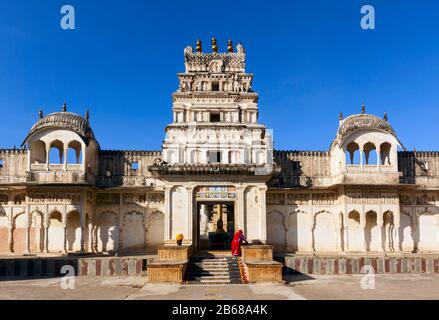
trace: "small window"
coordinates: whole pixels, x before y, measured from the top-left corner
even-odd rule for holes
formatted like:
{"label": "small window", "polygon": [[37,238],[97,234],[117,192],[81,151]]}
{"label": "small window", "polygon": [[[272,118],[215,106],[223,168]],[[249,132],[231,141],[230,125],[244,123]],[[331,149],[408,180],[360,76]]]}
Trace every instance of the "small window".
{"label": "small window", "polygon": [[212,85],[212,91],[219,91],[219,83],[217,82],[213,82]]}
{"label": "small window", "polygon": [[215,123],[220,122],[221,118],[220,120],[220,114],[218,113],[211,113],[210,116],[210,122]]}
{"label": "small window", "polygon": [[136,160],[136,162],[132,162],[131,164],[131,168],[134,172],[135,171],[139,170],[139,164]]}
{"label": "small window", "polygon": [[301,170],[301,166],[300,161],[293,161],[292,166],[293,171],[299,171]]}
{"label": "small window", "polygon": [[221,163],[221,152],[219,151],[209,151],[209,163]]}

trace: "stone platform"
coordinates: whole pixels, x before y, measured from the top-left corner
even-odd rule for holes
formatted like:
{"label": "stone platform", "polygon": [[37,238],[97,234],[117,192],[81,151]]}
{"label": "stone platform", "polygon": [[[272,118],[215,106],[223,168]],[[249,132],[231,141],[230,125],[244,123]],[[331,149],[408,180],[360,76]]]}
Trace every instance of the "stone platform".
{"label": "stone platform", "polygon": [[60,277],[65,275],[60,273],[63,266],[69,265],[74,268],[76,276],[91,276],[95,277],[106,276],[110,277],[115,276],[141,276],[146,274],[147,266],[147,262],[153,256],[141,255],[134,256],[71,256],[29,257],[25,256],[17,257],[6,257],[0,258],[0,277]]}
{"label": "stone platform", "polygon": [[[340,255],[336,256],[324,255],[320,256],[306,255],[286,255],[282,257],[286,274],[303,273],[303,274],[334,275],[370,273],[371,270],[377,274],[400,274],[404,273],[419,274],[425,273],[430,274],[439,273],[439,255],[424,255],[414,254],[398,255],[393,255],[382,256],[364,255]],[[368,269],[367,266],[371,266],[373,269]]]}

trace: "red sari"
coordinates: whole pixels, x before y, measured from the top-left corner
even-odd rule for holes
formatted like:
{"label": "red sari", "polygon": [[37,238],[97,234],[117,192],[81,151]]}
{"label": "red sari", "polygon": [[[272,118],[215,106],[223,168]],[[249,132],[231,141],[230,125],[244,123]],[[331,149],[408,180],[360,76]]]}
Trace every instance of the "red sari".
{"label": "red sari", "polygon": [[242,230],[239,230],[234,236],[234,237],[231,244],[232,255],[235,256],[240,256],[241,254],[241,246],[244,241],[245,241],[245,237]]}

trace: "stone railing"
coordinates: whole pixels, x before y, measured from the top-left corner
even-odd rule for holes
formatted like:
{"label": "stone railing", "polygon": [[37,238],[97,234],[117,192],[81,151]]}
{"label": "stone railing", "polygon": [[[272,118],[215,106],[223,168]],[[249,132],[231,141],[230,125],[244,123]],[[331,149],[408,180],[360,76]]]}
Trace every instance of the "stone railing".
{"label": "stone railing", "polygon": [[26,182],[26,176],[20,176],[2,175],[0,173],[0,184],[7,184],[22,183]]}
{"label": "stone railing", "polygon": [[47,184],[56,183],[69,183],[78,184],[93,183],[87,180],[87,173],[83,171],[72,171],[74,172],[66,171],[59,171],[43,171],[35,172],[31,171],[26,173],[26,182],[35,183],[49,183]]}

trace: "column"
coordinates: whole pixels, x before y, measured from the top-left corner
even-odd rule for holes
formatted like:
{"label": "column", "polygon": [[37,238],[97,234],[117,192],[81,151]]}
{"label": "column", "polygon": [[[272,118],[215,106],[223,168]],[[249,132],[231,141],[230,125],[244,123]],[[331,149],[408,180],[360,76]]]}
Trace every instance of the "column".
{"label": "column", "polygon": [[63,157],[64,171],[67,171],[67,166],[68,160],[67,162],[68,147],[67,145],[63,145]]}
{"label": "column", "polygon": [[12,253],[14,252],[13,243],[13,232],[14,228],[13,225],[9,225],[8,228],[8,248],[10,253]]}
{"label": "column", "polygon": [[308,251],[311,252],[315,252],[313,242],[314,244],[314,236],[313,232],[314,232],[313,228],[314,222],[314,213],[312,209],[308,215],[309,215],[308,224],[309,222],[308,228],[309,232],[308,239],[309,242],[308,247]]}
{"label": "column", "polygon": [[66,236],[67,230],[66,226],[64,226],[63,229],[63,253],[67,253],[67,238]]}
{"label": "column", "polygon": [[245,221],[245,210],[244,191],[244,187],[237,187],[237,209],[236,211],[238,219],[238,225],[236,229],[244,230],[244,234],[246,234]]}
{"label": "column", "polygon": [[363,150],[363,146],[362,148],[361,146],[359,154],[360,158],[360,168],[362,172],[363,170],[363,152],[364,154]]}
{"label": "column", "polygon": [[29,225],[26,225],[25,232],[25,245],[24,254],[30,254],[30,229]]}
{"label": "column", "polygon": [[[343,232],[344,238],[344,248],[343,252],[349,252],[349,232],[348,219],[348,215],[347,210],[346,210],[343,215],[344,219],[344,234]],[[345,207],[346,209],[346,206]]]}
{"label": "column", "polygon": [[399,205],[396,213],[395,211],[394,218],[394,248],[395,252],[401,252],[402,250],[402,245],[400,242],[399,234],[400,224],[400,216]]}
{"label": "column", "polygon": [[381,153],[380,148],[378,148],[376,149],[377,155],[377,163],[378,171],[381,171]]}
{"label": "column", "polygon": [[366,252],[367,250],[365,236],[366,221],[366,217],[364,213],[362,212],[360,215],[360,220],[361,234],[362,252]]}
{"label": "column", "polygon": [[385,251],[384,246],[383,239],[382,235],[384,226],[383,215],[383,213],[379,213],[378,215],[377,213],[377,225],[379,230],[378,237],[379,248],[378,250],[379,252],[383,252]]}
{"label": "column", "polygon": [[94,253],[95,253],[93,243],[94,245],[94,239],[92,219],[90,217],[89,221],[88,226],[89,242],[88,247],[89,252]]}
{"label": "column", "polygon": [[48,172],[49,168],[49,157],[50,149],[50,145],[46,145],[46,169]]}
{"label": "column", "polygon": [[260,188],[260,238],[261,242],[265,244],[267,243],[267,222],[266,201],[266,195],[267,187],[262,187],[264,188]]}
{"label": "column", "polygon": [[187,201],[188,205],[187,210],[187,239],[191,241],[194,239],[193,234],[193,227],[194,221],[193,217],[194,213],[193,205],[194,203],[193,194],[194,188],[192,187],[188,187],[187,190]]}
{"label": "column", "polygon": [[172,237],[171,230],[171,218],[172,220],[171,211],[171,187],[165,187],[164,198],[164,241],[172,240],[171,237]]}
{"label": "column", "polygon": [[44,248],[43,252],[45,253],[49,253],[49,222],[47,217],[47,221],[44,222],[44,234],[45,232],[44,239]]}
{"label": "column", "polygon": [[[93,241],[92,246],[92,250],[94,253],[98,253],[98,227],[93,225],[92,226],[92,237]],[[120,233],[119,236],[120,237],[121,237]]]}
{"label": "column", "polygon": [[336,223],[336,237],[337,241],[336,246],[336,250],[337,252],[341,252],[343,251],[342,244],[342,221],[341,217],[342,213],[337,214],[337,215],[335,223]]}

